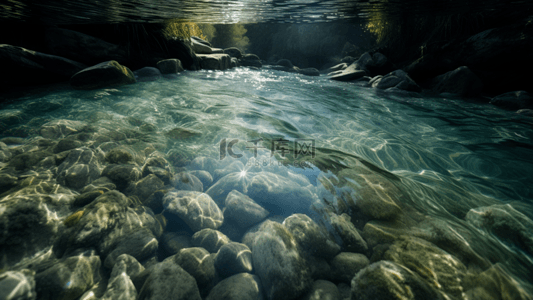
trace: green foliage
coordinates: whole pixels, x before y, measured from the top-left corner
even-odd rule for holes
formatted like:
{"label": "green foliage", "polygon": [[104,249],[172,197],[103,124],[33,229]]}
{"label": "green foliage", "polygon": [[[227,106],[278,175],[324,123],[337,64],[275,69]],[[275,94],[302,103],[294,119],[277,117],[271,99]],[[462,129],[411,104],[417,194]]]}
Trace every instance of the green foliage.
{"label": "green foliage", "polygon": [[208,39],[203,33],[198,24],[191,22],[185,22],[181,20],[177,19],[173,19],[169,20],[165,23],[165,27],[162,32],[166,37],[171,38],[177,37],[184,38],[189,38],[193,36],[196,36],[205,40]]}
{"label": "green foliage", "polygon": [[247,30],[243,24],[238,23],[234,24],[229,24],[215,25],[216,31],[216,35],[213,40],[213,44],[220,48],[237,47],[242,51],[246,51],[250,44],[249,38],[245,36]]}

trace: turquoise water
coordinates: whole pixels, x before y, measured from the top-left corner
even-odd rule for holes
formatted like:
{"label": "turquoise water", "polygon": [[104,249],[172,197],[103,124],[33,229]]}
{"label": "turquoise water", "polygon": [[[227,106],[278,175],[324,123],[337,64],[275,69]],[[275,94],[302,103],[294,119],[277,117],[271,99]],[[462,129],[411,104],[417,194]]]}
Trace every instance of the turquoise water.
{"label": "turquoise water", "polygon": [[[241,191],[269,210],[272,216],[288,216],[294,213],[306,213],[318,222],[328,222],[327,211],[346,212],[354,219],[358,216],[348,207],[350,200],[368,196],[392,200],[402,209],[403,215],[415,220],[417,233],[428,229],[424,222],[441,222],[478,255],[493,264],[500,263],[521,287],[528,290],[532,260],[527,248],[468,221],[467,215],[470,209],[513,202],[523,215],[532,218],[533,138],[533,119],[483,103],[445,97],[434,97],[417,94],[378,91],[353,83],[335,82],[323,77],[311,77],[265,69],[259,71],[241,68],[222,72],[203,71],[182,73],[175,77],[103,90],[79,91],[60,85],[49,91],[40,91],[3,105],[0,115],[3,137],[22,136],[24,139],[3,139],[9,149],[20,154],[38,149],[42,125],[59,120],[79,121],[74,129],[89,125],[93,135],[83,143],[85,147],[105,151],[119,146],[131,153],[140,166],[147,156],[157,150],[170,162],[174,171],[208,170],[214,181],[202,187],[218,204],[232,188]],[[42,163],[18,173],[19,178],[48,174],[56,179],[57,170]],[[64,207],[55,211],[61,221],[75,210]],[[353,223],[365,234],[364,225],[372,217]],[[231,140],[233,153],[243,155],[237,159],[226,151]],[[8,172],[8,161],[0,164],[0,173]],[[295,148],[307,150],[294,157]],[[1,203],[10,196],[3,191]],[[259,146],[255,158],[253,145]],[[74,188],[69,193],[78,194]]]}

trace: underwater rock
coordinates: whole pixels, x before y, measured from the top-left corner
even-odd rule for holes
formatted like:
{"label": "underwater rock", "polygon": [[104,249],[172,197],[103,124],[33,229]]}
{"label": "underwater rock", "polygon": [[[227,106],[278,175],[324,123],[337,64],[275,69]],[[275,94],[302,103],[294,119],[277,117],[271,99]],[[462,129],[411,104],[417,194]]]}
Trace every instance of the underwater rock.
{"label": "underwater rock", "polygon": [[167,260],[164,261],[153,266],[139,293],[138,300],[167,300],[171,299],[176,300],[202,300],[194,277],[190,275],[182,268],[172,260]]}
{"label": "underwater rock", "polygon": [[[137,290],[132,281],[131,277],[136,275],[143,271],[144,267],[134,258],[126,254],[123,254],[118,257],[113,267],[105,293],[100,300],[136,300],[138,295]],[[83,296],[81,299],[85,299]]]}
{"label": "underwater rock", "polygon": [[371,300],[390,300],[394,299],[411,300],[442,299],[442,297],[416,274],[404,267],[393,262],[385,261],[381,261],[372,264],[360,271],[353,279],[351,283],[352,294],[350,299]]}
{"label": "underwater rock", "polygon": [[187,172],[181,172],[179,173],[174,175],[171,181],[171,185],[175,187],[178,190],[195,191],[199,192],[203,192],[203,185],[201,181],[195,176]]}
{"label": "underwater rock", "polygon": [[200,156],[195,158],[190,162],[190,163],[188,167],[189,170],[204,170],[210,173],[210,174],[214,174],[215,170],[219,168],[220,166],[220,161],[209,157]]}
{"label": "underwater rock", "polygon": [[2,191],[6,191],[10,188],[14,186],[18,183],[18,177],[13,176],[9,174],[0,174],[0,188]]}
{"label": "underwater rock", "polygon": [[51,156],[52,153],[45,151],[41,151],[37,150],[37,151],[26,152],[15,156],[8,162],[8,166],[13,168],[17,171],[22,171],[30,169],[38,169],[38,163]]}
{"label": "underwater rock", "polygon": [[170,184],[172,177],[171,168],[170,170],[170,165],[167,160],[162,157],[156,156],[152,157],[149,157],[145,162],[142,168],[142,176],[145,177],[150,176],[148,175],[153,174],[163,181],[164,184]]}
{"label": "underwater rock", "polygon": [[124,254],[127,254],[133,257],[137,260],[142,260],[150,257],[154,255],[158,248],[158,242],[151,231],[145,228],[142,228],[125,236],[120,237],[115,243],[117,243],[113,250],[109,253],[105,259],[104,264],[105,267],[110,269],[114,266],[118,257]]}
{"label": "underwater rock", "polygon": [[431,79],[437,76],[453,70],[459,67],[450,58],[444,57],[440,55],[436,55],[429,53],[431,54],[425,54],[421,57],[403,69],[408,73],[408,74],[415,82],[426,83]]}
{"label": "underwater rock", "polygon": [[316,280],[313,284],[309,292],[304,296],[299,299],[303,300],[342,300],[341,295],[336,285],[330,281],[322,280]]}
{"label": "underwater rock", "polygon": [[502,240],[508,242],[517,246],[528,252],[529,254],[533,255],[533,221],[528,217],[509,204],[503,205],[494,205],[472,209],[466,214],[466,220],[470,223],[479,228],[485,228]]}
{"label": "underwater rock", "polygon": [[384,254],[384,259],[401,265],[416,273],[429,285],[435,290],[443,294],[444,298],[454,298],[461,299],[464,292],[463,284],[465,275],[467,270],[463,263],[453,256],[429,242],[415,237],[401,237],[394,242]]}
{"label": "underwater rock", "polygon": [[240,66],[247,67],[253,67],[260,68],[262,67],[262,63],[260,58],[257,55],[253,54],[243,54],[239,61]]}
{"label": "underwater rock", "polygon": [[284,220],[283,224],[291,233],[303,250],[311,255],[327,259],[333,258],[336,254],[340,252],[340,246],[335,243],[329,236],[329,234],[324,227],[322,227],[315,222],[309,217],[303,214],[294,214]]}
{"label": "underwater rock", "polygon": [[245,168],[244,164],[240,161],[234,161],[228,165],[221,167],[223,168],[217,168],[213,173],[212,172],[214,181],[219,181],[217,180],[231,173],[239,172],[239,173],[245,169]]}
{"label": "underwater rock", "polygon": [[112,61],[103,62],[88,68],[86,68],[73,75],[70,80],[70,84],[76,89],[89,90],[135,83],[136,80],[132,71],[126,67],[121,65],[116,61],[112,60]]}
{"label": "underwater rock", "polygon": [[261,280],[268,300],[285,300],[297,298],[310,289],[312,283],[311,273],[306,263],[305,259],[301,256],[299,247],[296,240],[288,230],[282,225],[278,223],[267,221],[262,226],[253,239],[252,252],[253,268]]}
{"label": "underwater rock", "polygon": [[0,255],[5,258],[5,262],[9,265],[14,264],[24,257],[30,257],[39,251],[43,250],[57,239],[58,229],[60,225],[59,219],[48,211],[54,211],[52,197],[47,195],[18,195],[16,196],[3,198],[0,204],[0,243]]}
{"label": "underwater rock", "polygon": [[232,221],[236,224],[242,228],[248,228],[253,225],[258,223],[265,219],[269,214],[269,212],[256,203],[253,199],[233,189],[227,196],[225,202],[225,206],[224,215],[225,219]]}
{"label": "underwater rock", "polygon": [[299,180],[302,178],[295,177],[291,178],[282,176],[271,172],[262,172],[256,174],[251,180],[248,187],[248,191],[247,195],[272,214],[278,214],[284,216],[288,216],[294,213],[305,213],[309,211],[311,205],[317,200],[317,196],[312,191],[305,183],[309,184],[309,181],[305,182]]}
{"label": "underwater rock", "polygon": [[296,71],[300,74],[308,76],[320,76],[320,73],[318,69],[314,68],[306,68],[304,69],[299,69]]}
{"label": "underwater rock", "polygon": [[306,255],[306,260],[308,265],[311,272],[311,276],[313,280],[331,280],[332,278],[332,269],[330,265],[325,259],[313,256]]}
{"label": "underwater rock", "polygon": [[528,92],[524,91],[513,91],[515,92],[510,92],[499,95],[491,99],[490,103],[503,108],[506,109],[512,110],[529,109],[533,108],[533,98]]}
{"label": "underwater rock", "polygon": [[165,232],[161,237],[160,242],[163,250],[170,256],[178,253],[181,249],[188,248],[192,247],[191,238],[188,234],[182,234],[174,232]]}
{"label": "underwater rock", "polygon": [[204,188],[205,189],[209,187],[213,183],[213,179],[212,175],[209,172],[201,170],[194,170],[189,172],[189,173],[197,178],[201,181]]}
{"label": "underwater rock", "polygon": [[350,283],[354,276],[362,269],[367,267],[370,263],[369,259],[365,255],[357,253],[345,252],[341,252],[332,259],[330,263],[331,267],[333,273],[332,278],[335,282],[343,282]]}
{"label": "underwater rock", "polygon": [[201,247],[205,249],[211,253],[217,253],[221,247],[231,242],[231,240],[225,235],[219,231],[210,228],[206,228],[199,231],[195,233],[192,237],[191,243],[196,247]]}
{"label": "underwater rock", "polygon": [[198,287],[202,296],[206,296],[212,287],[215,276],[215,268],[214,259],[206,249],[196,247],[198,248],[188,248],[182,249],[175,255],[166,259],[167,260],[171,260],[182,268],[188,273],[195,278]]}
{"label": "underwater rock", "polygon": [[134,75],[137,82],[147,82],[159,80],[162,76],[162,75],[158,68],[150,67],[145,67],[140,69],[133,72]]}
{"label": "underwater rock", "polygon": [[242,53],[241,50],[235,47],[224,48],[224,53],[229,55],[232,58],[236,58],[238,59],[242,57]]}
{"label": "underwater rock", "polygon": [[11,159],[12,155],[11,151],[10,151],[8,146],[5,143],[1,142],[0,143],[0,162],[7,162]]}
{"label": "underwater rock", "polygon": [[66,58],[42,53],[15,46],[4,44],[0,44],[0,61],[3,67],[3,71],[0,77],[1,86],[26,85],[49,83],[54,82],[65,81],[78,72],[87,67],[87,66],[78,62],[70,60]]}
{"label": "underwater rock", "polygon": [[481,299],[490,300],[505,299],[527,300],[531,299],[531,295],[527,293],[523,286],[520,285],[504,268],[501,263],[496,263],[484,272],[476,275],[471,284],[473,288],[466,291],[465,295],[467,299]]}
{"label": "underwater rock", "polygon": [[26,269],[18,271],[5,271],[0,274],[0,299],[9,300],[35,300],[37,295],[35,289],[34,272]]}
{"label": "underwater rock", "polygon": [[179,37],[175,37],[171,38],[167,38],[165,42],[166,42],[166,46],[168,50],[169,57],[179,59],[185,69],[192,70],[199,70],[200,66],[199,61],[196,55],[192,49],[192,45],[191,42]]}
{"label": "underwater rock", "polygon": [[105,176],[111,180],[117,187],[117,189],[122,191],[126,189],[130,184],[140,179],[142,174],[138,167],[132,164],[125,165],[110,165],[105,168],[102,172],[102,176]]}
{"label": "underwater rock", "polygon": [[49,299],[53,300],[58,299],[72,300],[76,299],[80,296],[94,284],[100,280],[99,270],[101,263],[100,258],[93,249],[77,254],[64,259],[62,261],[39,273],[35,277],[37,294],[39,299],[45,300]]}
{"label": "underwater rock", "polygon": [[138,181],[130,184],[125,191],[125,195],[133,195],[137,196],[142,203],[146,202],[147,199],[155,192],[159,190],[164,187],[164,182],[155,175],[151,174]]}
{"label": "underwater rock", "polygon": [[331,224],[333,230],[333,234],[340,239],[341,245],[343,251],[363,253],[367,251],[368,247],[366,242],[361,236],[351,221],[350,217],[346,213],[339,216],[333,213],[329,215],[329,221]]}
{"label": "underwater rock", "polygon": [[98,197],[102,195],[105,192],[102,190],[95,190],[87,192],[81,194],[77,196],[76,197],[73,203],[73,207],[74,206],[82,207],[90,203]]}
{"label": "underwater rock", "polygon": [[240,274],[234,275],[219,282],[211,291],[206,299],[207,300],[260,300],[264,300],[263,289],[260,278],[258,276],[247,273],[242,273]]}
{"label": "underwater rock", "polygon": [[122,63],[126,61],[127,57],[127,52],[116,45],[82,33],[62,28],[53,27],[46,30],[45,37],[45,42],[50,54],[60,56],[87,64],[88,65],[93,65],[103,61],[115,60]]}
{"label": "underwater rock", "polygon": [[252,253],[248,247],[244,244],[233,242],[229,242],[231,243],[226,244],[221,247],[216,255],[214,263],[216,269],[219,275],[223,278],[229,277],[236,274],[241,273],[250,273],[252,270]]}
{"label": "underwater rock", "polygon": [[396,70],[391,72],[384,76],[380,79],[375,80],[372,84],[372,88],[382,89],[386,89],[395,87],[396,88],[402,90],[418,92],[422,90],[408,75],[405,71],[401,70]]}
{"label": "underwater rock", "polygon": [[41,136],[45,138],[52,139],[59,139],[71,134],[77,132],[87,125],[86,123],[80,121],[66,120],[55,120],[44,124],[41,126],[40,131]]}
{"label": "underwater rock", "polygon": [[230,68],[235,68],[239,66],[238,59],[233,57],[232,56],[230,63]]}
{"label": "underwater rock", "polygon": [[197,56],[200,62],[200,65],[202,69],[213,70],[225,70],[230,68],[231,63],[231,59],[229,55],[225,54],[198,54]]}
{"label": "underwater rock", "polygon": [[91,150],[87,148],[81,148],[70,151],[66,159],[59,165],[57,181],[61,184],[74,189],[80,189],[89,184],[100,176],[99,157]]}
{"label": "underwater rock", "polygon": [[[112,164],[125,164],[129,162],[133,162],[134,158],[132,154],[128,151],[124,149],[120,148],[115,148],[108,151],[105,156],[106,161]],[[100,145],[100,147],[103,151],[103,145]]]}
{"label": "underwater rock", "polygon": [[[524,116],[533,117],[533,109],[521,109],[516,112],[517,113]],[[0,153],[0,158],[1,156],[1,151]]]}
{"label": "underwater rock", "polygon": [[451,93],[466,97],[472,97],[477,96],[481,94],[483,88],[483,84],[481,80],[477,75],[472,72],[467,66],[462,66],[454,70],[438,76],[434,78],[432,82],[433,86],[432,90],[437,93]]}
{"label": "underwater rock", "polygon": [[176,215],[180,218],[195,232],[205,228],[216,229],[222,225],[223,221],[223,215],[219,208],[210,196],[207,194],[195,191],[179,191],[173,190],[165,195],[163,199],[163,203],[166,212]]}
{"label": "underwater rock", "polygon": [[159,69],[160,73],[164,75],[169,74],[175,74],[184,71],[183,67],[180,60],[178,59],[167,59],[157,62],[157,68]]}

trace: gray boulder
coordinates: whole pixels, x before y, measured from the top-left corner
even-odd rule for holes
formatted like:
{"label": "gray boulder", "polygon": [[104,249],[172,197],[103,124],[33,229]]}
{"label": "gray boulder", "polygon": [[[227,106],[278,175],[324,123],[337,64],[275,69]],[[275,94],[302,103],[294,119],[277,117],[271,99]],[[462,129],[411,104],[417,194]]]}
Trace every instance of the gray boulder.
{"label": "gray boulder", "polygon": [[93,249],[67,258],[45,270],[39,273],[35,276],[36,288],[39,299],[47,300],[48,299],[59,299],[72,300],[76,299],[100,280],[99,270],[101,263],[99,257]]}
{"label": "gray boulder", "polygon": [[[107,286],[105,293],[100,300],[136,300],[138,295],[137,290],[130,277],[135,276],[145,270],[144,267],[134,258],[124,253],[123,255],[119,256],[116,263],[113,267]],[[87,298],[81,297],[81,299],[90,299],[89,294]]]}
{"label": "gray boulder", "polygon": [[510,92],[499,95],[491,99],[490,103],[503,108],[512,110],[529,109],[533,108],[533,98],[528,92],[524,91],[513,91],[515,92]]}
{"label": "gray boulder", "polygon": [[138,181],[142,175],[141,171],[136,165],[132,164],[114,165],[108,165],[102,172],[102,176],[108,177],[116,186],[118,190],[124,191],[128,186],[134,182]]}
{"label": "gray boulder", "polygon": [[380,300],[403,299],[415,300],[438,299],[442,299],[441,295],[439,294],[426,283],[416,274],[401,265],[387,261],[380,261],[370,265],[359,272],[353,279],[351,283],[352,294],[350,299],[367,300]]}
{"label": "gray boulder", "polygon": [[163,199],[163,204],[165,208],[165,211],[175,215],[182,219],[194,232],[207,228],[216,229],[222,225],[223,221],[223,215],[219,208],[209,195],[204,193],[193,191],[179,191],[173,190],[165,195]]}
{"label": "gray boulder", "polygon": [[281,59],[276,62],[276,65],[283,66],[287,68],[293,68],[293,65],[291,61],[287,59]]}
{"label": "gray boulder", "polygon": [[255,272],[261,279],[268,300],[285,300],[297,298],[310,289],[312,283],[311,274],[305,260],[302,256],[296,240],[288,230],[282,224],[266,221],[263,225],[253,240],[252,252],[253,266]]}
{"label": "gray boulder", "polygon": [[76,89],[89,90],[135,83],[136,80],[132,71],[126,67],[121,65],[117,61],[111,60],[113,61],[107,61],[82,70],[72,76],[69,83]]}
{"label": "gray boulder", "polygon": [[74,189],[80,189],[89,184],[100,176],[101,173],[98,156],[91,150],[87,148],[81,148],[70,151],[66,159],[58,166],[58,183]]}
{"label": "gray boulder", "polygon": [[396,70],[384,76],[380,79],[376,79],[372,84],[373,88],[381,89],[396,88],[402,90],[419,92],[421,90],[419,86],[409,77],[407,73],[402,70]]}
{"label": "gray boulder", "polygon": [[306,295],[301,298],[301,300],[342,300],[341,295],[336,285],[330,281],[322,280],[316,280],[313,284],[310,291]]}
{"label": "gray boulder", "polygon": [[239,59],[239,63],[241,66],[248,67],[253,67],[260,68],[262,67],[262,63],[260,59],[257,55],[253,54],[245,54]]}
{"label": "gray boulder", "polygon": [[451,93],[461,95],[459,96],[471,97],[480,95],[483,88],[483,84],[481,80],[478,76],[473,73],[468,67],[463,66],[451,71],[446,73],[442,75],[438,76],[433,79],[433,91],[437,93]]}
{"label": "gray boulder", "polygon": [[191,243],[196,247],[201,247],[205,249],[211,253],[217,253],[221,247],[229,243],[230,243],[230,239],[225,235],[219,231],[208,228],[206,228],[197,232],[192,236]]}
{"label": "gray boulder", "polygon": [[7,87],[13,85],[28,85],[64,81],[68,80],[71,76],[88,67],[81,63],[61,57],[42,53],[15,46],[4,44],[0,44],[0,60],[3,70],[0,75],[0,84]]}
{"label": "gray boulder", "polygon": [[161,73],[158,68],[150,67],[145,67],[140,69],[133,72],[134,75],[137,82],[146,82],[159,80],[161,77]]}
{"label": "gray boulder", "polygon": [[363,239],[351,221],[349,216],[347,214],[343,214],[339,216],[335,214],[330,214],[330,218],[329,221],[332,227],[332,232],[338,239],[344,251],[353,252],[365,252],[368,248],[366,241]]}
{"label": "gray boulder", "polygon": [[477,227],[485,229],[491,232],[500,239],[513,244],[523,249],[533,255],[533,220],[518,210],[512,205],[507,204],[505,205],[494,205],[476,208],[469,211],[466,216],[467,221]]}
{"label": "gray boulder", "polygon": [[181,267],[172,260],[167,260],[164,261],[153,266],[139,293],[138,300],[202,300],[197,286],[195,278],[189,274]]}
{"label": "gray boulder", "polygon": [[366,267],[370,264],[369,260],[365,255],[356,253],[345,252],[340,253],[331,260],[331,268],[333,272],[333,280],[337,282],[343,282],[350,283],[354,276],[361,270]]}
{"label": "gray boulder", "polygon": [[167,258],[167,260],[171,260],[183,268],[188,273],[195,278],[197,284],[200,291],[203,296],[206,296],[210,289],[212,288],[215,277],[215,268],[214,259],[209,252],[202,248],[186,248],[180,250],[177,254],[171,257]]}
{"label": "gray boulder", "polygon": [[200,65],[202,69],[213,70],[225,70],[230,68],[231,64],[231,59],[229,55],[225,54],[198,54],[197,56],[200,62]]}
{"label": "gray boulder", "polygon": [[217,271],[220,275],[224,278],[240,273],[248,273],[252,271],[252,253],[248,247],[244,244],[232,242],[221,247],[216,255],[214,264]]}
{"label": "gray boulder", "polygon": [[172,255],[177,254],[181,249],[188,248],[192,247],[191,238],[189,235],[172,232],[165,232],[162,236],[160,241],[162,248],[167,254]]}
{"label": "gray boulder", "polygon": [[171,185],[173,186],[178,190],[183,190],[203,192],[203,184],[197,177],[193,175],[188,172],[181,172],[179,173],[174,175],[171,181]]}
{"label": "gray boulder", "polygon": [[259,205],[251,198],[233,189],[227,196],[225,202],[224,218],[232,221],[238,225],[242,228],[247,228],[264,220],[269,214],[269,212]]}
{"label": "gray boulder", "polygon": [[197,54],[210,54],[213,52],[211,46],[205,43],[206,42],[200,39],[201,38],[194,37],[192,39],[191,37],[192,50]]}
{"label": "gray boulder", "polygon": [[264,299],[262,286],[260,278],[256,275],[252,275],[248,273],[242,273],[240,274],[234,275],[219,282],[211,291],[206,299],[207,300],[262,300]]}
{"label": "gray boulder", "polygon": [[142,260],[150,257],[154,255],[158,248],[159,243],[150,230],[146,228],[142,228],[132,233],[117,239],[116,245],[112,251],[107,256],[104,262],[104,266],[110,269],[114,266],[119,256],[127,254],[138,260]]}
{"label": "gray boulder", "polygon": [[165,75],[166,74],[173,74],[178,73],[184,71],[184,69],[180,60],[178,59],[166,59],[158,62],[157,63],[157,67],[161,73],[161,74]]}
{"label": "gray boulder", "polygon": [[229,55],[230,57],[239,59],[240,58],[242,57],[242,53],[241,50],[235,47],[232,47],[224,49],[224,53]]}
{"label": "gray boulder", "polygon": [[127,57],[127,54],[125,50],[116,45],[82,33],[66,29],[58,28],[50,28],[46,30],[45,36],[45,40],[49,53],[55,55],[81,62],[89,65],[93,65],[103,61],[115,60],[122,63],[126,61]]}
{"label": "gray boulder", "polygon": [[26,269],[19,271],[6,271],[0,274],[0,299],[11,300],[35,300],[37,296],[35,288],[34,272]]}
{"label": "gray boulder", "polygon": [[309,217],[303,214],[294,214],[284,220],[283,224],[291,233],[303,250],[311,255],[327,259],[331,259],[340,251],[340,247],[329,235],[325,228],[320,226]]}

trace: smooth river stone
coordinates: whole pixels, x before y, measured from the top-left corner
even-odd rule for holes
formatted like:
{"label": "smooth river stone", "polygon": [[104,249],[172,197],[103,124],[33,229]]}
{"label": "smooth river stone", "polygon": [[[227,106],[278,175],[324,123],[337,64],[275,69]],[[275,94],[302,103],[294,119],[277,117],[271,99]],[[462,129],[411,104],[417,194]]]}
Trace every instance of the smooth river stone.
{"label": "smooth river stone", "polygon": [[236,190],[232,190],[227,196],[225,202],[225,206],[224,215],[225,219],[232,221],[236,224],[242,228],[248,228],[253,225],[258,223],[265,219],[269,214],[269,212],[259,205],[252,199]]}
{"label": "smooth river stone", "polygon": [[215,267],[218,273],[224,278],[240,273],[246,273],[252,271],[252,253],[248,247],[244,244],[232,242],[221,247],[216,255],[215,260]]}
{"label": "smooth river stone", "polygon": [[195,191],[179,191],[173,190],[165,195],[163,199],[163,206],[165,207],[165,211],[173,214],[181,218],[194,232],[199,231],[205,228],[217,229],[222,225],[224,217],[221,211],[211,197],[207,194]]}

